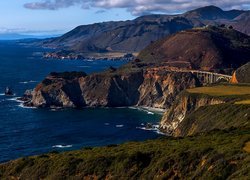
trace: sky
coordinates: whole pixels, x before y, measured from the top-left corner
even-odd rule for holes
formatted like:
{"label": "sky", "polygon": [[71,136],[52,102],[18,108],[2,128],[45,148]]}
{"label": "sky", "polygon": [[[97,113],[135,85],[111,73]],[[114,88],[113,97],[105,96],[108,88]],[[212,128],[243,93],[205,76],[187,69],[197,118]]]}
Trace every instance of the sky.
{"label": "sky", "polygon": [[61,34],[70,30],[79,25],[89,24],[99,22],[107,21],[130,20],[142,15],[158,13],[171,14],[181,13],[196,8],[209,5],[215,5],[225,10],[238,9],[250,10],[250,0],[182,0],[105,0],[2,0],[0,3],[0,15],[1,19],[0,24],[0,33],[20,33],[24,34],[47,35]]}

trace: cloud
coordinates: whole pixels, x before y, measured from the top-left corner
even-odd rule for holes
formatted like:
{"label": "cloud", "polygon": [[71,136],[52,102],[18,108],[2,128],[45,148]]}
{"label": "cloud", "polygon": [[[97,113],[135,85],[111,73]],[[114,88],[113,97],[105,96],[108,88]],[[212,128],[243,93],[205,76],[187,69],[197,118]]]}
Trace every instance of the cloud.
{"label": "cloud", "polygon": [[101,14],[106,12],[106,11],[102,9],[103,10],[99,10],[94,13],[96,14]]}
{"label": "cloud", "polygon": [[232,9],[246,9],[250,7],[250,0],[225,0],[221,1],[217,0],[202,0],[204,1],[198,0],[133,0],[135,1],[127,0],[41,0],[37,2],[29,3],[24,4],[24,7],[30,9],[39,9],[56,10],[61,8],[65,8],[73,6],[80,6],[85,9],[93,7],[94,8],[108,9],[115,8],[124,8],[132,14],[137,16],[138,15],[154,13],[167,13],[171,14],[173,13],[182,12],[196,8],[209,5],[214,5],[222,8],[227,10]]}

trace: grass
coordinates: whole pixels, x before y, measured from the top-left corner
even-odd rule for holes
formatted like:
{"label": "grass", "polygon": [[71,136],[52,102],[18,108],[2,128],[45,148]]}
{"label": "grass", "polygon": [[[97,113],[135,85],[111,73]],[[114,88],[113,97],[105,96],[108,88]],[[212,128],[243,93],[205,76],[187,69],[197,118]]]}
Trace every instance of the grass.
{"label": "grass", "polygon": [[132,142],[119,145],[115,145],[97,148],[88,148],[80,150],[61,153],[51,153],[43,155],[23,158],[0,165],[0,179],[93,179],[184,179],[247,179],[250,175],[250,156],[248,152],[249,148],[250,134],[250,129],[229,129],[223,131],[215,130],[211,132],[183,138],[179,138],[167,137],[155,140],[150,140],[143,142]]}
{"label": "grass", "polygon": [[228,85],[220,85],[216,86],[206,87],[202,87],[191,89],[186,90],[190,93],[201,94],[205,94],[211,96],[228,96],[245,95],[249,95],[250,93],[250,86],[245,85],[247,86]]}
{"label": "grass", "polygon": [[248,100],[244,100],[235,102],[235,104],[250,104],[250,99]]}

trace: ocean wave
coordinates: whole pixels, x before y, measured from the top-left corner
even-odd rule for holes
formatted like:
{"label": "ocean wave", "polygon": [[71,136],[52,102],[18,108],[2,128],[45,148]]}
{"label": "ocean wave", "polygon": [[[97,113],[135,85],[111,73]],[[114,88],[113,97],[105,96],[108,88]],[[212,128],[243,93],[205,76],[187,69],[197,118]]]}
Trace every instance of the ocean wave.
{"label": "ocean wave", "polygon": [[35,83],[38,81],[31,80],[29,81],[25,81],[20,82],[18,83],[22,84]]}
{"label": "ocean wave", "polygon": [[70,148],[74,145],[53,145],[55,146],[51,146],[54,148]]}
{"label": "ocean wave", "polygon": [[37,107],[32,107],[24,106],[23,103],[20,103],[18,106],[18,107],[26,109],[37,109]]}
{"label": "ocean wave", "polygon": [[121,128],[125,126],[121,124],[122,125],[116,125],[117,128]]}
{"label": "ocean wave", "polygon": [[12,101],[19,102],[17,103],[22,103],[23,101],[17,99],[22,97],[13,97],[15,98],[10,98],[6,100]]}
{"label": "ocean wave", "polygon": [[111,124],[109,123],[104,123],[104,125],[108,126],[109,125]]}
{"label": "ocean wave", "polygon": [[[163,135],[167,135],[159,130],[159,125],[152,125],[152,127],[151,128],[145,127],[137,127],[135,128],[147,131],[152,131],[158,134]],[[143,124],[144,123],[140,124],[143,125]]]}
{"label": "ocean wave", "polygon": [[0,93],[0,96],[5,96],[5,94],[4,93]]}
{"label": "ocean wave", "polygon": [[145,112],[150,115],[154,115],[155,113],[146,109],[139,107],[129,107],[129,109],[131,109]]}

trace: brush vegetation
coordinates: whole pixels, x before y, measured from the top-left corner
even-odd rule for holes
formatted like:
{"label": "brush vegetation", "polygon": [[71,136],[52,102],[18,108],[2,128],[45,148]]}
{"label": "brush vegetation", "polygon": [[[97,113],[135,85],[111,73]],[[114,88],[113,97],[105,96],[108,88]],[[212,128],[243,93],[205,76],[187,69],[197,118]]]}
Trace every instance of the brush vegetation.
{"label": "brush vegetation", "polygon": [[23,158],[0,165],[0,179],[93,179],[184,179],[224,179],[228,178],[243,179],[250,177],[250,156],[249,152],[250,134],[250,129],[229,129],[223,131],[215,130],[211,132],[183,138],[177,138],[167,137],[155,140],[151,140],[143,142],[132,142],[119,145],[111,145],[106,147],[96,148],[86,148],[81,150],[61,153],[55,152],[38,156],[29,157]]}

